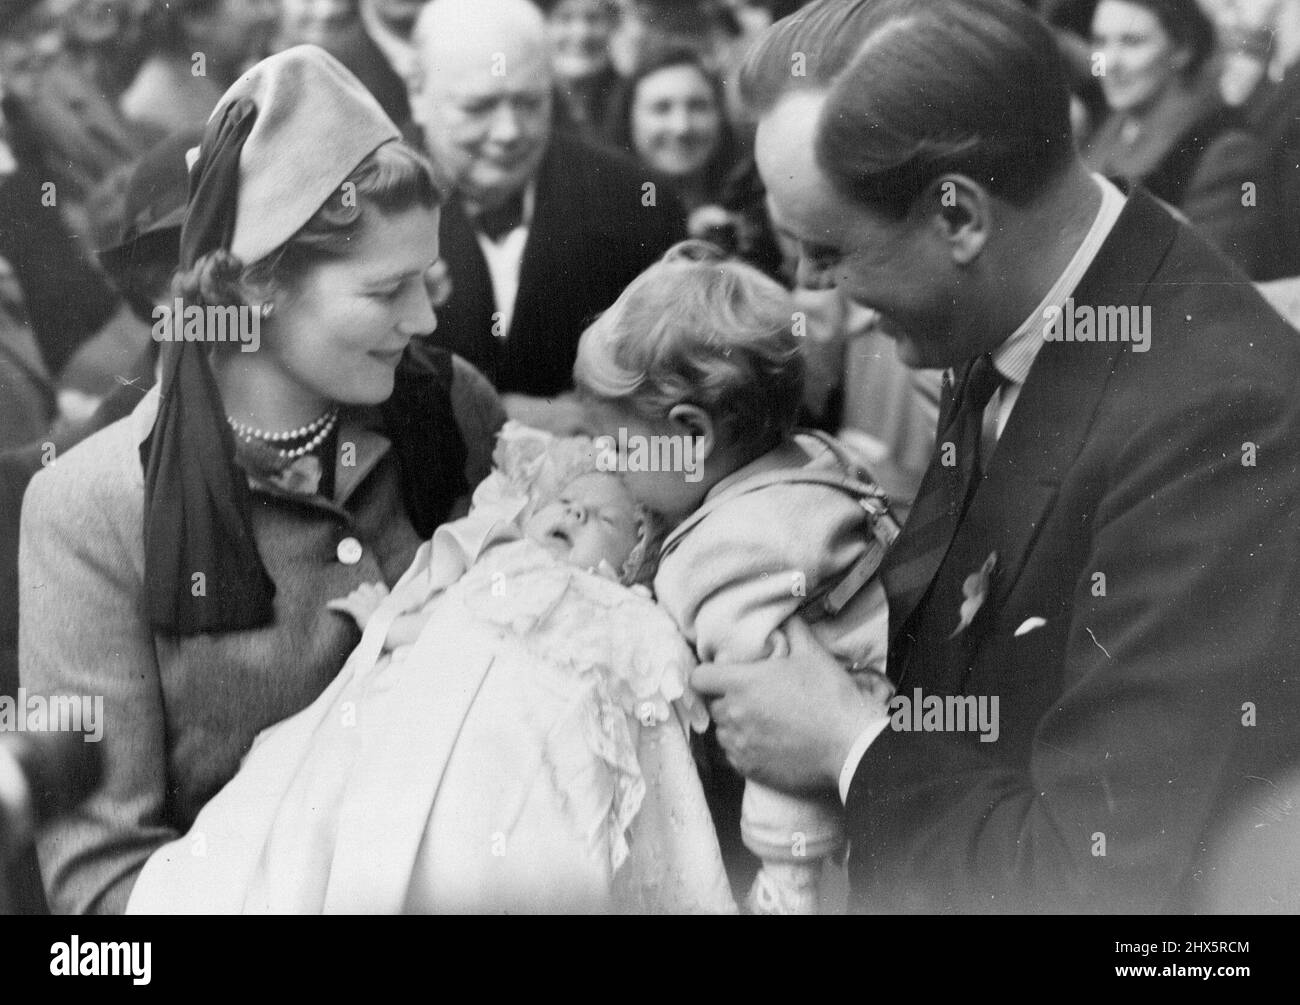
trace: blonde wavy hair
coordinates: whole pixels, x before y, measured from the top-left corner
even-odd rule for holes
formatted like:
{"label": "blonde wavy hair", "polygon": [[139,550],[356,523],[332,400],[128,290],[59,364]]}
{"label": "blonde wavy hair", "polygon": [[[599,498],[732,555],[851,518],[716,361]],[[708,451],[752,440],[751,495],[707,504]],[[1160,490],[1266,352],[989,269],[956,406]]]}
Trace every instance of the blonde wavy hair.
{"label": "blonde wavy hair", "polygon": [[804,362],[793,328],[794,306],[789,292],[772,279],[707,242],[692,240],[677,244],[632,282],[617,299],[580,337],[573,378],[580,397],[625,409],[651,422],[663,420],[675,405],[688,402],[702,408],[713,420],[723,443],[755,456],[772,448],[793,429],[803,392]]}

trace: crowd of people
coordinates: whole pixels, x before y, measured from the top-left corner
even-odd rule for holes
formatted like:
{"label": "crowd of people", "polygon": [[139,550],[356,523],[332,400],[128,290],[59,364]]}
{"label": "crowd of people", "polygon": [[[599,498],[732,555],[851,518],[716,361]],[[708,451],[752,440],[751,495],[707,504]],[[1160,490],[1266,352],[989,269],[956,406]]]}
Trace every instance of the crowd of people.
{"label": "crowd of people", "polygon": [[[0,691],[105,694],[117,719],[105,787],[14,873],[29,910],[167,909],[167,889],[232,890],[217,872],[197,883],[176,863],[191,826],[221,832],[226,783],[291,785],[239,767],[277,728],[318,795],[351,774],[290,724],[314,708],[316,724],[425,651],[382,640],[434,594],[399,587],[422,574],[444,591],[510,552],[531,573],[528,545],[554,549],[557,531],[527,521],[557,500],[538,487],[570,438],[633,429],[704,443],[699,487],[637,482],[599,495],[592,467],[565,468],[579,512],[611,511],[632,536],[596,549],[622,586],[650,588],[702,664],[691,678],[712,711],[688,782],[657,739],[617,736],[618,756],[656,763],[611,799],[626,815],[602,840],[602,862],[623,865],[628,824],[644,796],[646,836],[630,852],[638,888],[611,901],[624,907],[811,913],[836,901],[822,864],[848,842],[848,903],[869,910],[1256,909],[1254,878],[1202,883],[1229,816],[1261,798],[1247,780],[1281,777],[1297,744],[1282,670],[1300,649],[1284,610],[1299,564],[1284,521],[1297,499],[1294,465],[1300,314],[1300,4],[1279,0],[241,0],[0,0]],[[224,861],[247,878],[242,909],[475,909],[474,896],[435,869],[359,902],[319,886],[325,867],[289,891],[250,846]],[[998,750],[884,726],[891,694],[1000,695]],[[159,307],[183,302],[258,310],[263,349],[212,352],[158,337]],[[1131,344],[1044,342],[1041,315],[1077,302],[1154,311],[1150,355]],[[674,802],[709,807],[704,853],[666,823]],[[508,883],[479,862],[486,910],[548,860],[536,847]],[[289,817],[264,822],[266,845],[344,827]],[[523,900],[535,908],[607,909],[599,869],[573,900]],[[666,708],[702,727],[687,686],[657,675]],[[413,861],[459,839],[452,825],[410,834]],[[824,617],[809,612],[847,578],[862,581]],[[668,874],[693,877],[671,896],[645,893]],[[452,748],[429,754],[473,786]],[[526,463],[502,450],[533,429]],[[1242,738],[1243,701],[1262,716]],[[729,496],[748,477],[765,491]]]}

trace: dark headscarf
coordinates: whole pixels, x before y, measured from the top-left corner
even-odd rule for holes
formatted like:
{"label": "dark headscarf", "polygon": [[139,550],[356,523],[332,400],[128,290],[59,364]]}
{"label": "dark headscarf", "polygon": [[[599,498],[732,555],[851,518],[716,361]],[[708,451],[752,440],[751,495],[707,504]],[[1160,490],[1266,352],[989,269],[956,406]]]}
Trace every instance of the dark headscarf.
{"label": "dark headscarf", "polygon": [[[163,355],[162,398],[153,430],[140,447],[145,469],[145,579],[149,587],[149,620],[156,629],[181,634],[258,628],[272,620],[275,586],[261,560],[251,526],[251,498],[246,475],[235,462],[233,438],[203,344],[175,341],[166,344]],[[187,271],[207,252],[230,247],[238,195],[240,154],[258,114],[252,100],[244,98],[230,103],[207,127],[191,177],[190,207],[182,230],[180,267]]]}
{"label": "dark headscarf", "polygon": [[[401,136],[375,100],[343,66],[318,47],[300,45],[262,61],[231,86],[209,121],[190,178],[190,196],[180,243],[180,267],[188,271],[208,253],[227,249],[246,265],[259,260],[289,240],[377,146]],[[276,588],[260,557],[252,525],[251,494],[246,474],[236,462],[234,441],[203,342],[172,341],[164,345],[161,399],[153,429],[140,447],[145,474],[144,535],[148,619],[157,631],[180,635],[255,629],[273,621]],[[445,517],[448,492],[464,490],[464,474],[447,469],[465,454],[449,407],[450,365],[412,375],[404,369],[395,382],[403,397],[386,408],[389,416],[417,408],[425,423],[409,423],[396,447],[410,504],[420,496],[411,516],[420,526]],[[435,420],[441,428],[430,431],[425,425]]]}

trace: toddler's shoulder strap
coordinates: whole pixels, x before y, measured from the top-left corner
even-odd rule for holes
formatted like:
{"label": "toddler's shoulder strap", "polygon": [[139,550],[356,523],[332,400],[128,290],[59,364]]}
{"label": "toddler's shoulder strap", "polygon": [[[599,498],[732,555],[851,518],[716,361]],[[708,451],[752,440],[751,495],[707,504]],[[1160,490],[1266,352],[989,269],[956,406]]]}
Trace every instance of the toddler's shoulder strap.
{"label": "toddler's shoulder strap", "polygon": [[890,511],[887,497],[866,472],[833,437],[815,430],[799,430],[800,435],[814,437],[830,450],[838,463],[837,469],[785,468],[759,473],[732,486],[704,503],[669,534],[661,550],[661,560],[672,552],[686,536],[715,511],[738,497],[779,484],[817,484],[839,490],[853,498],[866,514],[872,538],[863,554],[836,583],[809,599],[799,613],[807,620],[816,621],[835,616],[875,575],[888,549],[899,535],[900,527]]}

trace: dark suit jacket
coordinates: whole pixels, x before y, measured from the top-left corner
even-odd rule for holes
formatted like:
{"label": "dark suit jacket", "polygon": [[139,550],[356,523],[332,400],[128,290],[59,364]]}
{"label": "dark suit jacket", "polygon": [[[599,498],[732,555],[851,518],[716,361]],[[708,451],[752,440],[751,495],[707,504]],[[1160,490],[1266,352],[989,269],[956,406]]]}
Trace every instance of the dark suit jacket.
{"label": "dark suit jacket", "polygon": [[[858,766],[847,801],[851,879],[858,907],[870,910],[967,911],[1151,911],[1192,909],[1211,874],[1204,856],[1215,827],[1235,813],[1255,814],[1273,795],[1267,783],[1300,749],[1300,691],[1294,678],[1300,653],[1300,541],[1295,518],[1300,499],[1300,339],[1219,254],[1139,189],[1075,294],[1076,305],[1151,307],[1151,349],[1138,354],[1127,344],[1045,342],[929,594],[906,623],[892,625],[890,671],[904,694],[998,696],[1000,732],[997,742],[980,742],[977,733],[904,732],[886,728]],[[964,580],[994,552],[998,557],[986,599],[970,627],[956,635]]]}
{"label": "dark suit jacket", "polygon": [[573,136],[556,131],[538,172],[534,215],[522,259],[518,292],[508,337],[493,335],[494,299],[488,267],[468,219],[455,200],[443,208],[440,229],[441,255],[449,266],[453,288],[449,302],[440,309],[434,341],[469,360],[501,391],[551,397],[569,389],[578,339],[588,323],[614,301],[628,283],[685,234],[681,204],[661,185],[655,190],[655,206],[643,206],[642,184],[647,178],[630,160],[597,148]]}

